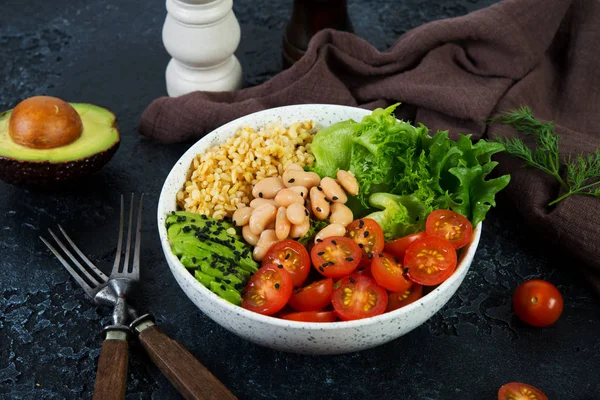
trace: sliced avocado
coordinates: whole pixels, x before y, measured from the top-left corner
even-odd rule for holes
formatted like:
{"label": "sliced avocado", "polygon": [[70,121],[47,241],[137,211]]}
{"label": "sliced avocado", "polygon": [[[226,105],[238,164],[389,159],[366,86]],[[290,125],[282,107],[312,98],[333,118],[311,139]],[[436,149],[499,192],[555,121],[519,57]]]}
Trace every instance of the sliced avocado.
{"label": "sliced avocado", "polygon": [[[82,127],[80,135],[71,142],[67,144],[52,148],[39,148],[35,146],[27,146],[17,143],[11,135],[9,127],[14,125],[14,117],[11,123],[11,116],[19,106],[14,109],[0,114],[0,178],[10,183],[20,184],[24,183],[45,184],[68,181],[85,176],[99,169],[110,160],[118,148],[120,139],[115,116],[109,110],[90,104],[68,103],[77,113],[81,119]],[[42,114],[47,125],[51,123],[52,115]]]}
{"label": "sliced avocado", "polygon": [[196,270],[194,275],[197,280],[203,285],[216,294],[226,300],[236,305],[240,305],[242,300],[241,295],[236,289],[225,283],[219,282],[216,278],[206,274],[198,270]]}

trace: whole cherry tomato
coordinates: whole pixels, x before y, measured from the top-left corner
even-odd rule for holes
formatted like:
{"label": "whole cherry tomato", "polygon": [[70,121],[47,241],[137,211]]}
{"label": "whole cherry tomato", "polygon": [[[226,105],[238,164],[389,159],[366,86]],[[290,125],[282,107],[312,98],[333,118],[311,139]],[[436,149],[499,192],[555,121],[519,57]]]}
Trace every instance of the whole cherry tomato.
{"label": "whole cherry tomato", "polygon": [[520,285],[515,292],[513,298],[513,308],[516,314],[521,320],[530,325],[537,327],[546,327],[556,322],[563,311],[564,303],[562,296],[557,288],[552,284],[546,281],[537,279],[528,281]]}

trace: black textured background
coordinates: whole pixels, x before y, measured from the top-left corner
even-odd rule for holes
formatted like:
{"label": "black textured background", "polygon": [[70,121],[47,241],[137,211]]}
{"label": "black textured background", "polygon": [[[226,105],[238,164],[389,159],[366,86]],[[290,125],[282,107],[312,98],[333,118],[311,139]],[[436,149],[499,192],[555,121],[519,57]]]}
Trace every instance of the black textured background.
{"label": "black textured background", "polygon": [[[143,139],[135,131],[141,112],[152,99],[165,94],[164,71],[169,58],[161,43],[161,30],[166,12],[163,1],[70,0],[3,0],[0,15],[0,109],[12,108],[21,99],[38,94],[54,95],[70,101],[83,101],[105,106],[117,114],[123,137],[121,148],[111,163],[85,183],[57,190],[23,189],[0,183],[0,399],[69,399],[90,398],[101,341],[100,327],[107,317],[94,307],[37,238],[59,221],[73,235],[95,262],[109,270],[117,227],[118,192],[143,191],[148,195],[145,213],[141,308],[149,309],[156,314],[164,331],[184,344],[241,399],[332,399],[337,398],[452,399],[494,399],[499,386],[510,381],[523,381],[543,389],[551,399],[600,399],[600,308],[596,298],[571,261],[536,239],[535,234],[516,217],[508,204],[500,197],[499,208],[489,213],[476,259],[463,285],[446,307],[425,324],[404,337],[373,350],[341,356],[320,357],[285,354],[250,344],[219,327],[196,309],[173,280],[159,247],[155,218],[157,198],[165,176],[188,145],[162,146]],[[495,0],[349,0],[350,14],[358,34],[383,51],[403,32],[434,19],[456,16],[493,4]],[[262,83],[281,69],[280,40],[291,10],[291,0],[235,0],[234,8],[242,29],[242,41],[237,52],[248,86]],[[565,297],[565,312],[557,324],[544,330],[523,326],[511,313],[511,296],[518,283],[537,276],[556,283]],[[137,347],[131,354],[127,399],[177,399],[179,395]]]}

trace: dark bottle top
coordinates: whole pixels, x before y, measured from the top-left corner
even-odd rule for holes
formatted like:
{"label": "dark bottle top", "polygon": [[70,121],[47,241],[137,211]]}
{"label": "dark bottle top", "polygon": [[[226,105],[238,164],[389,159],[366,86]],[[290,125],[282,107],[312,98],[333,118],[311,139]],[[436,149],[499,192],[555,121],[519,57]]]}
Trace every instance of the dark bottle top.
{"label": "dark bottle top", "polygon": [[330,28],[344,31],[353,32],[353,28],[347,10],[347,0],[294,0],[292,15],[288,24],[283,40],[283,62],[284,68],[289,67],[302,56],[307,49],[310,39],[319,31],[323,29]]}

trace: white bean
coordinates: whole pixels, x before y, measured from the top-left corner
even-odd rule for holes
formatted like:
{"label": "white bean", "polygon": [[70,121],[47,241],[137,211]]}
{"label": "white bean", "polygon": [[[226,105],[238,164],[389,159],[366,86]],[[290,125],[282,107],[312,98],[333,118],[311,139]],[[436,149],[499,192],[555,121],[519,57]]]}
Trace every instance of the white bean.
{"label": "white bean", "polygon": [[276,205],[286,207],[294,203],[304,204],[304,200],[300,194],[294,191],[289,188],[286,188],[279,191],[275,198]]}
{"label": "white bean", "polygon": [[289,235],[291,227],[291,224],[287,217],[286,213],[287,211],[285,207],[279,207],[277,212],[275,226],[276,235],[279,240],[285,240]]}
{"label": "white bean", "polygon": [[252,200],[249,205],[250,207],[255,209],[265,204],[270,204],[274,206],[276,206],[276,204],[274,200],[272,199],[266,199],[256,198]]}
{"label": "white bean", "polygon": [[310,221],[311,220],[307,219],[301,224],[297,225],[292,225],[290,233],[290,237],[295,238],[300,238],[302,237],[309,231],[310,227]]}
{"label": "white bean", "polygon": [[320,187],[312,187],[310,191],[310,201],[312,210],[317,219],[321,220],[325,220],[329,216],[330,210],[330,205],[325,198],[326,197],[323,191]]}
{"label": "white bean", "polygon": [[303,186],[307,188],[310,188],[319,184],[320,180],[319,175],[313,172],[309,172],[294,170],[286,170],[283,175],[283,182],[286,187],[299,186]]}
{"label": "white bean", "polygon": [[308,211],[303,204],[293,203],[287,209],[286,214],[287,218],[292,224],[297,225],[304,223],[305,221],[309,219],[309,215]]}
{"label": "white bean", "polygon": [[349,172],[342,170],[338,170],[336,175],[338,180],[340,184],[344,189],[347,193],[354,196],[358,194],[359,188],[356,178]]}
{"label": "white bean", "polygon": [[276,214],[276,207],[270,204],[263,204],[252,212],[249,222],[250,231],[256,235],[260,235],[271,222],[275,220]]}
{"label": "white bean", "polygon": [[322,240],[327,237],[336,236],[345,236],[346,232],[346,228],[340,224],[330,224],[324,228],[319,232],[315,236],[315,243]]}
{"label": "white bean", "polygon": [[232,219],[236,226],[244,226],[248,224],[250,217],[252,213],[253,209],[249,207],[241,207],[236,210],[232,215]]}
{"label": "white bean", "polygon": [[276,226],[275,220],[271,221],[265,228],[265,230],[273,229],[274,230]]}
{"label": "white bean", "polygon": [[294,163],[291,163],[285,170],[285,171],[296,170],[300,171],[304,171],[302,167],[298,164]]}
{"label": "white bean", "polygon": [[343,203],[347,202],[347,195],[338,183],[333,179],[329,177],[326,177],[321,180],[320,186],[322,187],[323,191],[329,200],[335,203]]}
{"label": "white bean", "polygon": [[333,203],[331,206],[331,213],[328,221],[332,224],[340,224],[344,226],[348,225],[349,223],[353,221],[353,214],[351,210],[345,205],[340,203]]}
{"label": "white bean", "polygon": [[260,181],[255,184],[252,190],[252,194],[255,198],[272,199],[275,197],[278,191],[285,187],[282,178],[278,177],[269,177],[271,178],[266,178]]}
{"label": "white bean", "polygon": [[264,257],[268,251],[271,246],[278,241],[275,230],[268,229],[270,230],[265,230],[261,233],[257,243],[253,250],[253,258],[257,261],[261,261]]}
{"label": "white bean", "polygon": [[250,230],[250,229],[249,225],[245,225],[242,229],[242,235],[245,241],[252,246],[255,246],[259,239],[259,235],[254,235]]}
{"label": "white bean", "polygon": [[306,199],[307,198],[309,193],[309,189],[303,186],[293,186],[289,188],[288,189],[293,191],[297,193],[304,199]]}

